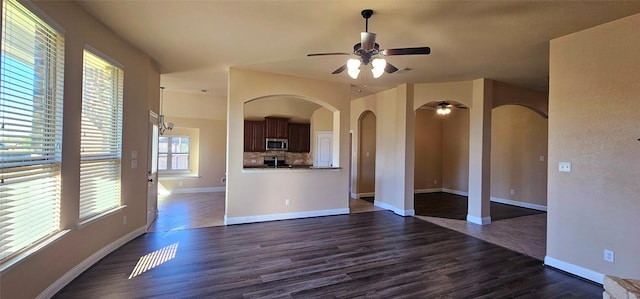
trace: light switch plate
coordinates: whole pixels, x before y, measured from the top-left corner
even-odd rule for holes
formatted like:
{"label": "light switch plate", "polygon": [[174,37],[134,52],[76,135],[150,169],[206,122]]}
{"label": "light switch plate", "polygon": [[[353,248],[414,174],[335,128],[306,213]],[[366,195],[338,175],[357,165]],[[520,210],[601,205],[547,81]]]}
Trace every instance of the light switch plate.
{"label": "light switch plate", "polygon": [[559,171],[562,172],[571,172],[571,162],[559,162]]}

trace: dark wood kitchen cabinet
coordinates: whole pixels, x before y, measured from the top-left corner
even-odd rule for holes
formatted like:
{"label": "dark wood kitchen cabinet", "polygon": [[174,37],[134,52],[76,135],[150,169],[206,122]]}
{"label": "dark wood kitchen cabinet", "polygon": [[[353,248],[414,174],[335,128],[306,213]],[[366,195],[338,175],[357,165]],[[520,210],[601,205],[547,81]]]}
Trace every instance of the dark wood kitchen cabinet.
{"label": "dark wood kitchen cabinet", "polygon": [[269,117],[265,117],[265,138],[277,138],[284,139],[288,138],[288,118]]}
{"label": "dark wood kitchen cabinet", "polygon": [[266,147],[265,140],[265,121],[254,121],[244,120],[244,152],[264,152]]}
{"label": "dark wood kitchen cabinet", "polygon": [[288,152],[310,152],[310,124],[300,124],[290,123],[288,127],[289,133],[289,139]]}

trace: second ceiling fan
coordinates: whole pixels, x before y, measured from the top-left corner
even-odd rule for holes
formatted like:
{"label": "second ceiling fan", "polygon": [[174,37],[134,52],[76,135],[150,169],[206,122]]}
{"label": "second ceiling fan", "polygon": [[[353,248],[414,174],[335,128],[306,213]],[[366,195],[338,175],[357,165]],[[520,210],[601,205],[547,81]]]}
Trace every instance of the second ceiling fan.
{"label": "second ceiling fan", "polygon": [[343,52],[317,53],[307,54],[307,56],[349,55],[354,55],[359,56],[359,59],[353,58],[348,60],[348,62],[335,70],[332,74],[338,74],[346,70],[353,79],[357,78],[360,71],[360,65],[365,65],[372,64],[372,71],[374,78],[380,77],[383,72],[392,73],[398,71],[398,68],[386,62],[386,60],[377,56],[408,55],[423,55],[430,54],[430,47],[398,48],[380,50],[380,46],[376,42],[376,34],[368,31],[368,20],[373,14],[373,10],[369,9],[365,9],[360,13],[365,20],[365,31],[361,33],[361,42],[354,45],[353,52]]}

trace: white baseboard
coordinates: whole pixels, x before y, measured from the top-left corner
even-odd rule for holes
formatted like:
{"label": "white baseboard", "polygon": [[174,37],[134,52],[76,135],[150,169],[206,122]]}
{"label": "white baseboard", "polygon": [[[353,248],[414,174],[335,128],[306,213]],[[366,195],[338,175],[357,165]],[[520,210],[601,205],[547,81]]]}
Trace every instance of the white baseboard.
{"label": "white baseboard", "polygon": [[173,194],[193,193],[197,193],[218,192],[224,192],[226,191],[226,187],[206,187],[204,188],[184,188],[169,190],[169,192]]}
{"label": "white baseboard", "polygon": [[494,202],[506,204],[520,207],[532,209],[542,211],[547,211],[547,206],[524,202],[507,199],[495,197],[490,197],[490,200]]}
{"label": "white baseboard", "polygon": [[486,225],[491,223],[491,218],[490,216],[486,217],[480,217],[469,215],[467,215],[467,219],[465,219],[469,222],[481,225]]}
{"label": "white baseboard", "polygon": [[463,196],[468,196],[468,192],[455,190],[444,188],[442,188],[442,192],[450,193],[453,194]]}
{"label": "white baseboard", "polygon": [[415,215],[415,211],[414,209],[408,210],[403,210],[399,209],[396,207],[384,202],[376,200],[374,200],[374,206],[376,206],[386,210],[389,210],[400,216],[413,216]]}
{"label": "white baseboard", "polygon": [[551,267],[564,271],[592,281],[603,285],[604,274],[585,268],[576,265],[557,259],[551,257],[547,255],[544,259],[544,264]]}
{"label": "white baseboard", "polygon": [[280,220],[303,218],[336,215],[349,214],[349,209],[348,208],[344,209],[339,209],[323,210],[303,212],[287,213],[277,214],[261,215],[253,216],[231,217],[224,216],[224,224],[228,225],[250,223]]}
{"label": "white baseboard", "polygon": [[414,194],[427,193],[429,193],[442,192],[442,188],[431,188],[429,189],[414,189]]}
{"label": "white baseboard", "polygon": [[358,196],[354,198],[370,197],[374,197],[375,196],[375,192],[362,192],[364,193],[359,193],[355,195]]}
{"label": "white baseboard", "polygon": [[146,225],[131,232],[99,250],[78,264],[63,275],[36,297],[37,299],[51,298],[64,287],[93,265],[112,252],[132,240],[146,232]]}

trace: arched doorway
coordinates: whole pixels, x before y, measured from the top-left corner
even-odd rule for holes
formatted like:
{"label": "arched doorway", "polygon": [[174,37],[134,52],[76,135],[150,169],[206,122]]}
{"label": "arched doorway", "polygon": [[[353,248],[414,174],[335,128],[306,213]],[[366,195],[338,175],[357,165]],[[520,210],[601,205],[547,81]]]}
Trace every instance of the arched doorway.
{"label": "arched doorway", "polygon": [[369,201],[373,203],[375,195],[375,180],[376,174],[375,170],[376,166],[376,117],[374,113],[370,111],[365,111],[360,117],[358,123],[359,136],[358,157],[358,172],[357,187],[359,198]]}

